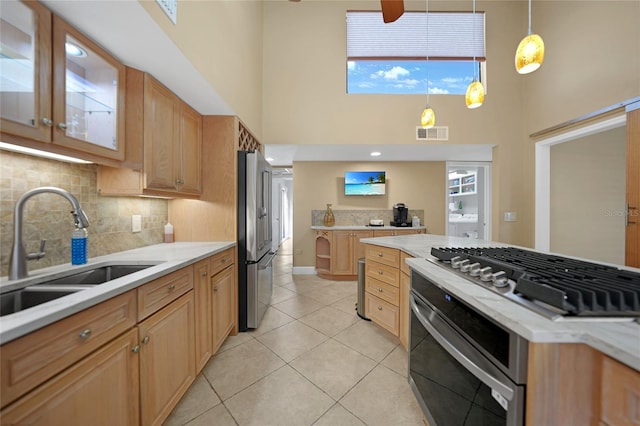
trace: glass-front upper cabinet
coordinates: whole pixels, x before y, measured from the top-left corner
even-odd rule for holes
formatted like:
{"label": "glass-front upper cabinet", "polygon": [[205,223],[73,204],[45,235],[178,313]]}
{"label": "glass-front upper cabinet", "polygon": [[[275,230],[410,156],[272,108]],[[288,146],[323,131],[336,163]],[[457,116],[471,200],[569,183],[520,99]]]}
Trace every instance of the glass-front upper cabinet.
{"label": "glass-front upper cabinet", "polygon": [[53,143],[119,160],[124,159],[124,107],[125,67],[118,61],[61,19],[53,17],[53,54],[54,58],[53,79],[54,83],[53,104],[54,127]]}
{"label": "glass-front upper cabinet", "polygon": [[49,142],[51,138],[52,113],[51,94],[51,14],[48,9],[36,2],[23,3],[15,0],[3,0],[0,9],[0,114],[2,131],[40,141]]}
{"label": "glass-front upper cabinet", "polygon": [[41,4],[35,1],[1,0],[0,13],[0,104],[1,132],[9,136],[6,141],[34,147],[32,141],[46,142],[35,147],[66,154],[84,153],[116,160],[124,160],[124,124],[125,66],[61,19],[55,16]]}

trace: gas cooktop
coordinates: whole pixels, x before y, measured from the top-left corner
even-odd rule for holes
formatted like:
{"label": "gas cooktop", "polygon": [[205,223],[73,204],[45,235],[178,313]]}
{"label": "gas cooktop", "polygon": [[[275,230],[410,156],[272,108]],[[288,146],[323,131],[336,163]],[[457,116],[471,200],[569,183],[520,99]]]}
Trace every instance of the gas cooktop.
{"label": "gas cooktop", "polygon": [[610,266],[511,247],[485,247],[469,248],[433,247],[430,253],[439,260],[433,262],[532,310],[551,319],[562,317],[640,317],[640,273],[620,269]]}

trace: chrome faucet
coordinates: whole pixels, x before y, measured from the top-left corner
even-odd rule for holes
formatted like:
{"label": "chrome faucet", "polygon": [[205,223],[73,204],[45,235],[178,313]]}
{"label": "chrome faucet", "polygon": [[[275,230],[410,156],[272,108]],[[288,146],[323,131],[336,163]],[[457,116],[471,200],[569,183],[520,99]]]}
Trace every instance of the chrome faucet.
{"label": "chrome faucet", "polygon": [[57,194],[65,198],[72,204],[73,208],[72,213],[76,227],[81,228],[85,228],[89,226],[89,221],[76,198],[69,192],[60,188],[54,187],[40,187],[31,190],[22,195],[16,204],[14,212],[14,238],[11,255],[9,269],[9,280],[13,280],[28,277],[27,260],[41,259],[45,255],[44,250],[45,240],[42,240],[39,252],[27,254],[22,241],[23,229],[23,215],[24,205],[28,199],[38,194],[45,193]]}

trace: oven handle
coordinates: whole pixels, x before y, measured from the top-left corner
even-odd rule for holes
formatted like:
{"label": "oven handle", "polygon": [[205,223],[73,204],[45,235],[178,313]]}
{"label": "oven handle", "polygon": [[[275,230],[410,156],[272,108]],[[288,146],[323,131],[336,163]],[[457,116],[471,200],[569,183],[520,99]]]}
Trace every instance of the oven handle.
{"label": "oven handle", "polygon": [[[410,300],[411,308],[419,321],[439,344],[453,357],[476,377],[492,389],[500,393],[502,396],[511,401],[514,395],[514,390],[508,385],[485,370],[493,370],[494,375],[504,376],[505,381],[508,380],[497,368],[484,359],[481,355],[477,354],[477,350],[461,337],[429,307],[422,304],[418,307],[418,303],[412,294]],[[479,364],[486,364],[483,369]],[[425,311],[427,315],[422,312]]]}

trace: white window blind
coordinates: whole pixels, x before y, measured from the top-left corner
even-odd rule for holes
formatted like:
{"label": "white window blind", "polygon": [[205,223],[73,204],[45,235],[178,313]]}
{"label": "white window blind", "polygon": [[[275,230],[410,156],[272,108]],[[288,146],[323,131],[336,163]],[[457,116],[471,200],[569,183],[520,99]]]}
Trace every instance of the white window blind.
{"label": "white window blind", "polygon": [[347,11],[347,55],[349,60],[378,59],[423,59],[427,56],[431,59],[464,59],[469,60],[475,58],[480,61],[485,60],[485,12],[429,12],[428,22],[429,26],[427,41],[427,19],[426,12],[406,12],[395,22],[384,24],[381,12],[375,11]]}

